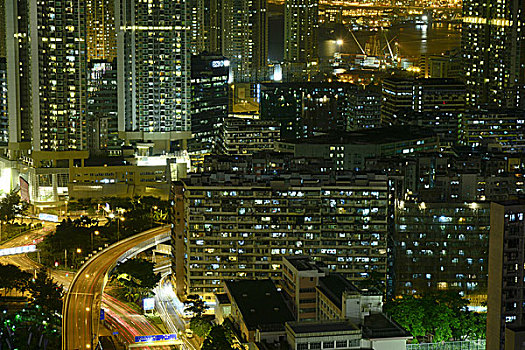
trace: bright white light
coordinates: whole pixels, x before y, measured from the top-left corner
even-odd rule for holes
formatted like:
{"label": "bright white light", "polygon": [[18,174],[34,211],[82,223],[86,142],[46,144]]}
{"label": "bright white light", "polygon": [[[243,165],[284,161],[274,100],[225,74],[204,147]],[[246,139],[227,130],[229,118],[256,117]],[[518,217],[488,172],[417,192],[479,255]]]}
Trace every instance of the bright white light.
{"label": "bright white light", "polygon": [[337,41],[336,39],[336,43],[338,46],[342,46],[343,44],[343,40],[342,39],[338,39]]}
{"label": "bright white light", "polygon": [[422,16],[422,20],[426,22],[427,20],[428,22],[428,16],[424,15]]}

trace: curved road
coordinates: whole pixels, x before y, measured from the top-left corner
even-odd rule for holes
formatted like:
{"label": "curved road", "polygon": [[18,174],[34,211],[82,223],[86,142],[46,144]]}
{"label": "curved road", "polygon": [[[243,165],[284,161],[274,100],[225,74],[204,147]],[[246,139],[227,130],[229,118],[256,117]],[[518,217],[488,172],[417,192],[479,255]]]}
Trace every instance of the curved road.
{"label": "curved road", "polygon": [[99,311],[104,287],[107,280],[107,274],[116,263],[119,258],[129,250],[143,242],[170,231],[170,226],[164,226],[158,228],[152,229],[131,237],[111,246],[105,250],[91,258],[79,271],[71,284],[65,299],[63,313],[62,344],[62,350],[77,350],[90,349],[94,347],[94,341],[97,336],[99,323]]}

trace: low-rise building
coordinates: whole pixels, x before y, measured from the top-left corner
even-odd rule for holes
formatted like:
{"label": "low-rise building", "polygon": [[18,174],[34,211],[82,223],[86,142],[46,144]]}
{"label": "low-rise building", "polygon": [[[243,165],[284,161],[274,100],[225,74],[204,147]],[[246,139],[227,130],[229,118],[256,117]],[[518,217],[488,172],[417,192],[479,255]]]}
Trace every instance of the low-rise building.
{"label": "low-rise building", "polygon": [[351,349],[360,349],[361,345],[362,335],[360,327],[347,320],[338,320],[336,321],[290,322],[286,323],[286,332],[288,344],[292,350],[327,349],[338,349],[342,350]]}
{"label": "low-rise building", "polygon": [[220,147],[221,152],[230,155],[236,155],[251,154],[262,151],[273,151],[274,147],[274,143],[280,139],[280,126],[278,122],[253,119],[229,117],[225,119],[220,131]]}
{"label": "low-rise building", "polygon": [[349,319],[357,324],[362,324],[366,316],[376,313],[382,313],[383,297],[383,293],[379,290],[375,288],[368,289],[364,288],[358,288],[339,274],[331,274],[320,278],[317,288],[316,286],[318,307],[317,310],[317,318],[320,320]]}
{"label": "low-rise building", "polygon": [[319,282],[319,278],[324,277],[328,270],[326,264],[312,261],[308,256],[288,256],[283,258],[282,269],[283,273],[282,284],[283,291],[287,294],[289,299],[293,301],[293,310],[298,321],[309,320],[315,320],[317,317],[317,308],[316,287]]}
{"label": "low-rise building", "polygon": [[251,343],[264,341],[272,343],[276,341],[284,343],[285,335],[285,323],[294,320],[292,313],[288,308],[281,293],[277,289],[273,281],[269,279],[263,280],[225,281],[224,288],[226,293],[231,303],[231,317],[241,333],[244,341]]}

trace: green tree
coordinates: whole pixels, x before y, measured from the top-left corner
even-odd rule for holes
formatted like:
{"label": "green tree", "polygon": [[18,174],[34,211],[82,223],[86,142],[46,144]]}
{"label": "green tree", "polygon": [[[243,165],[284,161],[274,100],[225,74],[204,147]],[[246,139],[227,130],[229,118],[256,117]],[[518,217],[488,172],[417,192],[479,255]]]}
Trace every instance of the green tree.
{"label": "green tree", "polygon": [[205,339],[201,348],[201,350],[233,350],[232,345],[228,339],[227,332],[225,328],[219,325],[214,325],[209,332]]}
{"label": "green tree", "polygon": [[194,317],[200,318],[207,308],[207,307],[204,302],[200,297],[199,295],[195,294],[191,294],[187,296],[186,301],[184,301],[185,308],[184,309],[185,312],[189,312],[193,313]]}
{"label": "green tree", "polygon": [[450,292],[439,292],[437,293],[431,293],[420,296],[404,296],[403,298],[392,300],[385,304],[384,310],[396,321],[406,329],[419,341],[428,341],[439,342],[453,340],[480,339],[484,337],[485,315],[471,312],[467,307],[468,301],[462,298],[458,293]]}
{"label": "green tree", "polygon": [[131,259],[117,266],[116,273],[116,279],[125,290],[124,295],[127,300],[138,303],[143,298],[151,295],[151,290],[157,285],[161,278],[161,276],[154,273],[154,264],[151,262],[139,259]]}
{"label": "green tree", "polygon": [[24,291],[32,277],[30,274],[19,269],[17,266],[9,264],[6,265],[0,264],[0,288],[4,289],[5,294],[9,293],[11,290],[15,289],[21,292]]}
{"label": "green tree", "polygon": [[190,329],[198,336],[202,338],[205,338],[210,331],[212,327],[211,323],[201,317],[193,317],[190,321]]}
{"label": "green tree", "polygon": [[22,215],[26,213],[28,208],[28,203],[24,201],[21,201],[21,199],[17,192],[12,191],[0,200],[0,221],[7,223],[13,221],[18,215]]}
{"label": "green tree", "polygon": [[36,278],[30,281],[27,285],[27,290],[31,296],[31,300],[30,305],[42,310],[45,315],[51,315],[62,312],[63,287],[54,282],[47,272],[46,268],[41,268],[37,273]]}

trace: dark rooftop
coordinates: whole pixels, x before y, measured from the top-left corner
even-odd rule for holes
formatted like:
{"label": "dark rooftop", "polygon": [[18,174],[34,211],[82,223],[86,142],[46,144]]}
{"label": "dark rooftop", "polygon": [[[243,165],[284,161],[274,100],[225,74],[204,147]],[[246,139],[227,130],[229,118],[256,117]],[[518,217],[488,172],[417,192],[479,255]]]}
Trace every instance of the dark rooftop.
{"label": "dark rooftop", "polygon": [[361,329],[351,322],[347,320],[335,320],[333,321],[327,321],[295,322],[288,322],[287,325],[292,329],[295,334],[306,333],[315,333],[336,332],[355,331]]}
{"label": "dark rooftop", "polygon": [[225,293],[215,294],[217,300],[220,305],[224,305],[231,304],[231,302],[227,294]]}
{"label": "dark rooftop", "polygon": [[265,280],[252,280],[230,281],[225,282],[226,288],[230,294],[233,302],[235,302],[241,312],[244,321],[249,330],[259,328],[268,329],[268,326],[279,325],[282,330],[286,321],[293,321],[294,317],[286,305],[282,295],[276,288],[272,280],[267,279]]}
{"label": "dark rooftop", "polygon": [[381,313],[373,314],[365,317],[364,322],[362,326],[363,333],[363,337],[368,339],[373,338],[380,338],[403,337],[411,337],[410,333],[409,333],[402,327],[397,323]]}
{"label": "dark rooftop", "polygon": [[316,271],[322,272],[322,268],[326,268],[326,264],[322,262],[318,262],[314,261],[308,256],[286,256],[285,259],[290,262],[291,265],[295,267],[298,271],[305,271],[318,270]]}
{"label": "dark rooftop", "polygon": [[333,302],[338,308],[342,308],[342,296],[345,291],[348,292],[358,294],[360,293],[359,289],[357,288],[345,278],[339,274],[331,274],[326,276],[319,279],[319,284],[317,288]]}
{"label": "dark rooftop", "polygon": [[316,136],[291,140],[285,140],[283,141],[297,144],[351,144],[355,145],[382,144],[406,141],[432,137],[435,137],[435,133],[429,128],[424,128],[417,126],[393,126],[381,128],[372,128],[355,131],[336,131]]}

